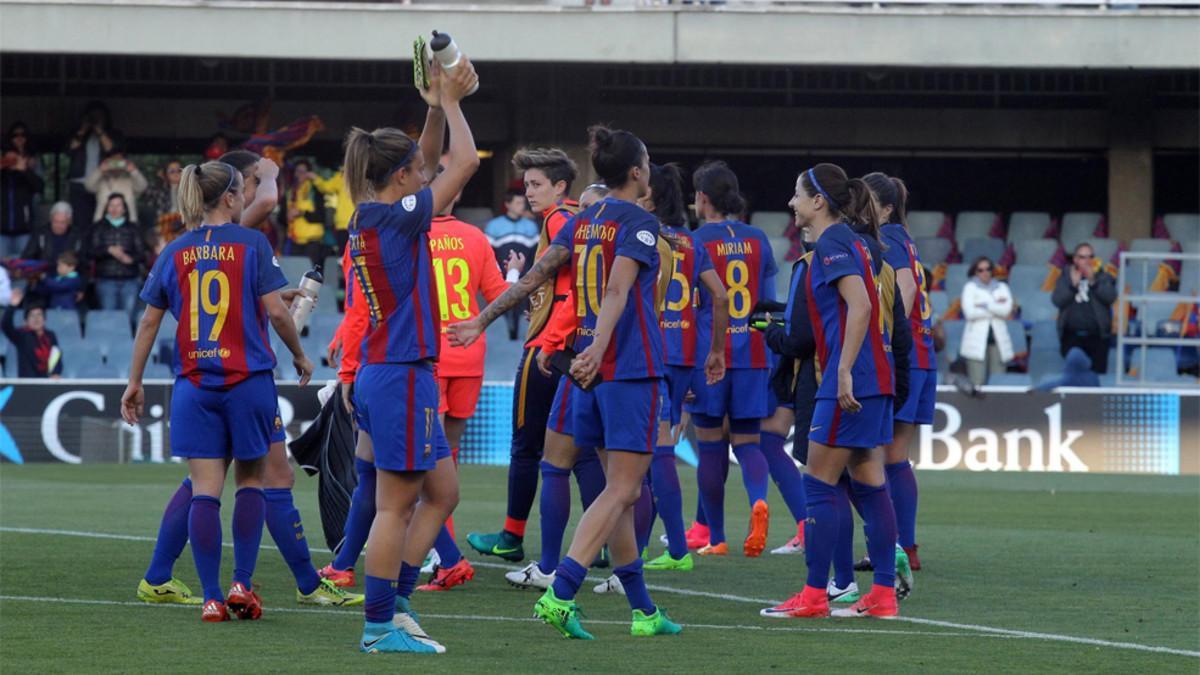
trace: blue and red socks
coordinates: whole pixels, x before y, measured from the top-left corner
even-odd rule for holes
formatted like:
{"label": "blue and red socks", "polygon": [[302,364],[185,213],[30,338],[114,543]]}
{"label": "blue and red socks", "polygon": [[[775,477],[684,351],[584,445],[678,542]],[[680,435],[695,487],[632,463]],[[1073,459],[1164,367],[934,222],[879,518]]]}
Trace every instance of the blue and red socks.
{"label": "blue and red socks", "polygon": [[538,486],[540,457],[532,454],[522,452],[511,455],[508,473],[508,497],[505,530],[518,540],[523,539],[525,524],[529,517],[536,495]]}
{"label": "blue and red socks", "polygon": [[373,463],[355,457],[355,466],[358,477],[358,483],[352,495],[342,543],[332,564],[334,569],[345,570],[354,568],[367,540],[376,512],[375,504],[376,486],[376,469]]}
{"label": "blue and red socks", "polygon": [[836,504],[839,521],[837,539],[833,553],[834,584],[843,589],[855,581],[854,570],[853,544],[854,536],[854,520],[851,505],[851,490],[849,477],[844,474],[837,485]]}
{"label": "blue and red socks", "polygon": [[394,616],[396,599],[398,591],[398,583],[396,579],[383,578],[366,575],[364,583],[365,600],[364,605],[365,619],[368,624],[378,624],[385,623],[390,626]]}
{"label": "blue and red socks", "polygon": [[657,610],[648,593],[644,579],[643,570],[643,560],[639,557],[629,564],[614,569],[615,574],[621,582],[631,609],[641,611],[647,616],[654,614]]}
{"label": "blue and red socks", "polygon": [[444,568],[452,567],[458,564],[462,559],[461,553],[447,524],[443,526],[434,542],[434,546],[439,558],[439,567]]}
{"label": "blue and red socks", "polygon": [[261,542],[265,516],[265,497],[263,489],[246,487],[236,491],[232,527],[235,568],[232,581],[241,583],[248,589],[252,589],[252,579],[256,564]]}
{"label": "blue and red socks", "polygon": [[744,443],[733,446],[733,451],[742,471],[743,483],[749,498],[749,504],[753,505],[761,500],[766,501],[768,494],[768,466],[758,443]]}
{"label": "blue and red socks", "polygon": [[215,600],[223,602],[224,598],[220,583],[220,569],[222,549],[222,528],[220,518],[220,500],[214,497],[200,495],[192,498],[188,519],[188,533],[194,559],[204,596],[204,601]]}
{"label": "blue and red socks", "polygon": [[697,480],[700,492],[700,498],[706,522],[710,531],[710,544],[715,545],[726,541],[724,526],[724,508],[725,482],[728,460],[728,445],[725,440],[718,441],[698,441],[699,463],[697,470]]}
{"label": "blue and red socks", "polygon": [[603,467],[600,462],[598,454],[594,448],[579,448],[575,465],[572,470],[574,474],[579,490],[582,507],[585,511],[603,490],[606,484],[606,479]]}
{"label": "blue and red socks", "polygon": [[806,585],[810,587],[823,590],[827,588],[831,561],[839,527],[839,520],[836,502],[837,486],[826,483],[806,473],[803,478],[807,500],[808,518],[806,522],[805,539],[805,556],[808,570]]}
{"label": "blue and red socks", "polygon": [[648,545],[656,514],[651,489],[650,477],[648,472],[643,478],[640,496],[634,506],[635,539],[639,557]]}
{"label": "blue and red socks", "polygon": [[786,438],[773,432],[761,432],[761,451],[767,463],[770,475],[780,492],[790,512],[797,523],[803,523],[807,517],[806,500],[801,472],[792,459],[785,450]]}
{"label": "blue and red socks", "polygon": [[896,517],[886,485],[872,486],[851,480],[851,485],[864,521],[864,528],[867,540],[867,548],[874,570],[874,585],[893,588],[895,581],[895,547],[897,539]]}
{"label": "blue and red socks", "polygon": [[292,489],[283,488],[268,488],[263,490],[265,497],[266,525],[281,554],[296,580],[299,591],[306,595],[313,592],[320,583],[320,578],[313,567],[299,512],[294,505]]}
{"label": "blue and red socks", "polygon": [[193,494],[190,478],[185,478],[166,506],[162,518],[150,564],[145,574],[145,579],[149,584],[158,585],[165,583],[173,577],[173,567],[188,541],[189,515]]}
{"label": "blue and red socks", "polygon": [[909,549],[915,546],[915,529],[918,505],[918,489],[912,464],[907,460],[897,463],[884,465],[896,518],[899,544],[904,548]]}
{"label": "blue and red socks", "polygon": [[540,463],[543,482],[540,501],[540,515],[542,546],[539,568],[544,574],[549,574],[558,567],[561,553],[562,542],[570,516],[570,470],[557,467],[544,460]]}
{"label": "blue and red socks", "polygon": [[682,496],[673,446],[657,446],[652,460],[651,469],[652,490],[658,513],[663,522],[668,541],[668,552],[673,559],[681,559],[688,551],[682,509]]}
{"label": "blue and red socks", "polygon": [[555,579],[552,586],[555,596],[560,600],[566,601],[573,600],[586,577],[587,569],[568,555],[561,560],[555,571]]}

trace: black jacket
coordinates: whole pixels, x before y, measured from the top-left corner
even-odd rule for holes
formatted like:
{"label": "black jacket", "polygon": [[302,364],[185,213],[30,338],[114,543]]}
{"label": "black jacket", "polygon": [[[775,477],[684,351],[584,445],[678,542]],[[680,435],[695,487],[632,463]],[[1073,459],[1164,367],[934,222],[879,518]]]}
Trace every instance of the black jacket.
{"label": "black jacket", "polygon": [[28,329],[15,327],[14,322],[15,307],[6,308],[0,321],[0,327],[16,349],[18,362],[18,378],[44,378],[50,375],[60,375],[62,371],[62,359],[60,358],[53,368],[48,367],[52,349],[58,346],[57,338],[53,331],[44,330],[41,336]]}
{"label": "black jacket", "polygon": [[0,234],[12,236],[30,234],[34,224],[34,210],[33,203],[34,197],[42,192],[45,182],[32,170],[20,171],[13,169],[2,169],[0,173]]}
{"label": "black jacket", "polygon": [[81,263],[79,272],[83,273],[82,263],[87,254],[85,238],[80,236],[73,226],[66,234],[59,237],[53,234],[49,223],[39,228],[30,238],[21,256],[23,259],[38,260],[48,263],[52,270],[60,254],[67,251],[74,252]]}
{"label": "black jacket", "polygon": [[[120,227],[113,226],[105,217],[93,224],[89,244],[89,255],[95,265],[94,276],[98,279],[135,279],[140,277],[142,266],[146,259],[146,246],[137,224],[128,220]],[[110,245],[120,245],[133,259],[133,264],[127,265],[112,256],[108,250]]]}
{"label": "black jacket", "polygon": [[1102,270],[1097,270],[1089,284],[1088,303],[1077,303],[1075,297],[1078,291],[1077,285],[1073,284],[1070,273],[1071,265],[1063,269],[1052,294],[1052,302],[1060,310],[1057,322],[1058,333],[1061,341],[1068,322],[1068,314],[1077,311],[1092,311],[1100,331],[1099,336],[1107,340],[1112,334],[1112,312],[1111,307],[1117,298],[1118,292],[1116,281],[1113,277]]}

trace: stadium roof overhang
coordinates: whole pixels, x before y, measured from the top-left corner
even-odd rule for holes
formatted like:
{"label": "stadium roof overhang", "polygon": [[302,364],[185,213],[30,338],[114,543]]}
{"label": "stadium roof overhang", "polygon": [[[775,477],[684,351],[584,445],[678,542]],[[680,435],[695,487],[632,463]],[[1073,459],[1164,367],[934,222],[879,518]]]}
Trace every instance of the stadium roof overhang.
{"label": "stadium roof overhang", "polygon": [[1054,6],[940,5],[865,7],[820,4],[613,8],[596,9],[550,5],[405,5],[366,3],[210,0],[0,0],[0,49],[10,52],[335,59],[410,59],[412,37],[435,28],[450,31],[476,61],[607,63],[769,64],[931,67],[1195,69],[1200,66],[1195,36],[1200,35],[1200,12],[1195,9],[1106,9]]}

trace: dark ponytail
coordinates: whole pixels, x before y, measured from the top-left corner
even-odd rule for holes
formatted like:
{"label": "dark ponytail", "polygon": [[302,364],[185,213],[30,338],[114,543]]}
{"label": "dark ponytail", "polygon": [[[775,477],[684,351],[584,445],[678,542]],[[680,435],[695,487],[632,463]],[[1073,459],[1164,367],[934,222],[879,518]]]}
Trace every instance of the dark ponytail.
{"label": "dark ponytail", "polygon": [[682,176],[679,166],[673,162],[663,165],[652,164],[650,182],[651,193],[654,206],[654,215],[662,224],[674,227],[683,227],[687,221],[686,208],[683,195],[682,182]]}
{"label": "dark ponytail", "polygon": [[627,131],[610,129],[601,125],[594,125],[588,129],[592,165],[597,174],[611,190],[624,186],[628,180],[630,170],[640,166],[646,154],[646,147],[637,136]]}
{"label": "dark ponytail", "polygon": [[891,207],[892,211],[889,221],[895,223],[899,223],[907,229],[906,207],[908,194],[907,187],[901,179],[889,176],[880,172],[874,172],[862,177],[874,193],[880,207]]}
{"label": "dark ponytail", "polygon": [[829,206],[830,211],[849,224],[857,224],[865,227],[866,232],[879,240],[879,229],[878,206],[874,193],[864,180],[859,178],[849,179],[842,167],[829,163],[821,163],[801,173],[801,184],[807,194],[811,197],[821,196]]}
{"label": "dark ponytail", "polygon": [[693,187],[696,192],[703,193],[707,196],[719,214],[736,216],[744,214],[747,208],[747,203],[740,193],[738,180],[736,174],[722,161],[717,160],[704,163],[693,173]]}
{"label": "dark ponytail", "polygon": [[353,126],[345,139],[345,154],[343,168],[346,185],[352,201],[355,205],[374,199],[378,192],[386,187],[388,179],[397,171],[410,166],[418,149],[417,142],[396,128],[379,128],[370,132]]}

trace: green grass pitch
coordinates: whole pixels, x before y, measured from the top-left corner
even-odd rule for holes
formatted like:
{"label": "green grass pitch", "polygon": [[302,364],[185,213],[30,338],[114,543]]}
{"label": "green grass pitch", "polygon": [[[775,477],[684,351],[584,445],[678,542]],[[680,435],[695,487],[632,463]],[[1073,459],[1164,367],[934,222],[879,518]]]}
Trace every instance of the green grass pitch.
{"label": "green grass pitch", "polygon": [[[498,560],[467,554],[478,566],[475,580],[448,593],[418,594],[414,602],[428,631],[449,648],[444,657],[364,656],[356,648],[363,618],[359,609],[302,609],[295,604],[293,579],[275,550],[262,550],[256,577],[266,606],[263,621],[202,625],[198,608],[139,605],[133,593],[147,563],[163,505],[184,473],[183,466],[4,466],[0,471],[0,667],[6,672],[379,672],[433,665],[456,672],[810,672],[849,671],[1164,672],[1196,673],[1200,668],[1200,482],[1195,478],[1013,474],[988,475],[920,473],[922,569],[913,596],[901,605],[903,621],[845,620],[772,621],[758,617],[759,607],[785,598],[803,586],[804,560],[797,556],[703,558],[692,573],[647,572],[654,599],[686,627],[681,636],[637,640],[628,635],[629,611],[622,596],[596,596],[587,584],[579,597],[594,643],[569,642],[530,618],[535,594],[506,586]],[[461,543],[467,532],[497,528],[506,498],[504,468],[465,466],[461,471],[463,500],[455,519]],[[330,559],[320,540],[315,480],[300,475],[296,491],[318,567]],[[738,477],[732,477],[728,497],[731,543],[740,542],[748,515]],[[773,494],[771,547],[786,541],[793,529],[782,502]],[[189,550],[176,566],[177,577],[199,589]],[[536,516],[527,535],[527,553],[537,553]],[[686,502],[695,498],[691,472],[684,471]],[[223,584],[229,583],[232,553],[226,548]],[[661,552],[655,533],[651,553]]]}

